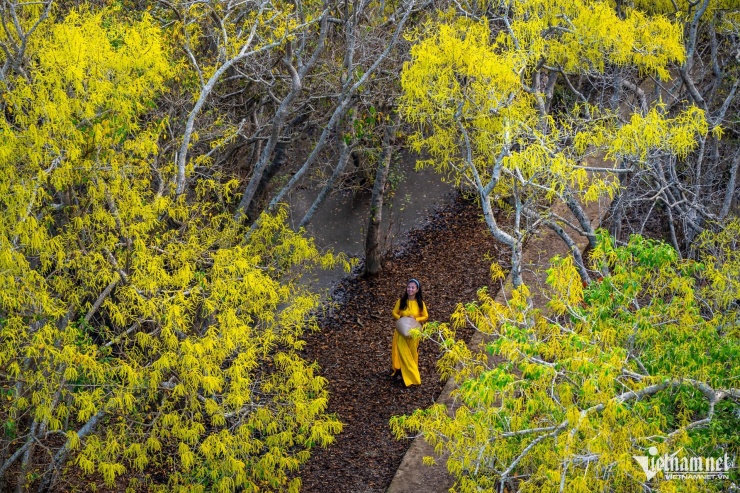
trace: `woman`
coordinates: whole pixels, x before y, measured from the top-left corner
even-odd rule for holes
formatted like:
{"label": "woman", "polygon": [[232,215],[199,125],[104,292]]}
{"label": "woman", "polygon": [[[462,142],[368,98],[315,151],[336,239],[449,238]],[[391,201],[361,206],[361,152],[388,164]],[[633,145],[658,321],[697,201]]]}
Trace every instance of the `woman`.
{"label": "woman", "polygon": [[[418,351],[419,339],[415,339],[401,335],[394,329],[392,344],[392,361],[393,371],[392,376],[397,377],[400,373],[406,386],[415,385],[420,385],[421,381],[418,366]],[[405,316],[412,316],[420,323],[426,322],[428,318],[428,312],[422,298],[422,292],[419,281],[411,278],[408,283],[405,291],[401,298],[396,302],[393,312],[395,320]]]}

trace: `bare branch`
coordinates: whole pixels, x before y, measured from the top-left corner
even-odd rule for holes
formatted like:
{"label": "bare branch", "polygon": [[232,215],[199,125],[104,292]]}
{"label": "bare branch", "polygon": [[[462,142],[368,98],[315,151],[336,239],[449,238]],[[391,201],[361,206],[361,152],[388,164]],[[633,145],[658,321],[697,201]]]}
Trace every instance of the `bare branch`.
{"label": "bare branch", "polygon": [[309,156],[301,167],[293,176],[288,183],[269,203],[268,210],[273,210],[295,186],[313,164],[326,144],[330,135],[340,120],[354,103],[354,99],[358,90],[378,68],[394,47],[409,17],[413,11],[415,0],[411,0],[406,6],[404,15],[398,23],[395,32],[385,49],[363,75],[347,90],[342,93],[339,103]]}

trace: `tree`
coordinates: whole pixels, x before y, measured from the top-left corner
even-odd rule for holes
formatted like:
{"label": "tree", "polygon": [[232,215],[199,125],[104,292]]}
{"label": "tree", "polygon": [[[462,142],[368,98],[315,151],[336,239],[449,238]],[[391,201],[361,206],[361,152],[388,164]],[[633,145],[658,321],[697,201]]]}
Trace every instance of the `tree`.
{"label": "tree", "polygon": [[[418,162],[419,166],[429,166],[478,195],[490,233],[511,249],[513,285],[521,284],[521,250],[526,237],[542,226],[553,228],[571,248],[584,281],[590,280],[570,234],[585,235],[593,247],[596,235],[581,205],[604,195],[613,195],[620,186],[614,175],[623,172],[626,151],[616,136],[627,122],[644,119],[650,113],[652,125],[670,126],[680,138],[661,145],[661,151],[674,157],[698,146],[697,141],[708,131],[703,113],[690,106],[672,116],[658,110],[661,104],[644,99],[635,110],[623,103],[622,92],[614,92],[614,71],[618,69],[620,91],[623,84],[640,87],[634,75],[647,74],[659,82],[669,80],[671,64],[682,62],[686,56],[681,40],[681,26],[659,15],[651,16],[634,9],[625,9],[621,17],[607,2],[574,0],[562,1],[529,0],[518,2],[493,2],[487,11],[446,12],[415,33],[410,62],[405,65],[402,75],[403,96],[400,111],[416,130],[410,141],[414,150],[427,152],[431,158]],[[494,213],[494,204],[511,211],[511,225],[500,225]],[[573,218],[556,216],[550,207],[557,200],[567,205]],[[588,164],[593,159],[602,164]]]}
{"label": "tree", "polygon": [[[4,75],[0,137],[0,373],[2,436],[0,481],[17,488],[52,489],[65,467],[74,467],[92,479],[114,485],[125,472],[133,489],[151,482],[151,473],[167,468],[167,490],[218,491],[297,490],[301,481],[287,476],[306,461],[313,447],[330,443],[342,424],[326,412],[327,396],[324,379],[316,375],[316,367],[298,356],[304,331],[317,328],[311,315],[319,299],[298,282],[305,270],[345,263],[342,257],[319,253],[312,242],[286,226],[284,209],[263,217],[249,232],[232,219],[238,181],[197,180],[188,196],[169,189],[155,162],[168,120],[158,112],[157,102],[180,68],[173,65],[163,32],[146,13],[84,7],[64,17],[40,23],[26,44],[23,70],[10,70]],[[17,21],[24,26],[34,25],[44,10],[32,5],[18,11]]]}
{"label": "tree", "polygon": [[385,131],[382,145],[383,152],[377,167],[371,198],[368,224],[365,245],[365,255],[364,276],[372,276],[378,274],[381,270],[383,253],[380,240],[386,184],[394,150],[392,142],[396,130],[397,118],[395,114],[393,123],[388,122]]}
{"label": "tree", "polygon": [[399,8],[394,14],[398,19],[390,39],[386,42],[381,53],[374,57],[369,67],[364,70],[357,67],[354,62],[354,46],[348,54],[345,67],[355,73],[362,73],[355,77],[347,77],[343,82],[334,111],[310,153],[300,167],[281,190],[272,198],[267,209],[271,210],[278,206],[285,197],[287,193],[293,189],[315,162],[328,140],[331,133],[335,130],[338,123],[355,104],[358,92],[368,82],[394,48],[402,32],[407,21],[416,7],[415,0],[411,0]]}
{"label": "tree", "polygon": [[[739,166],[737,114],[740,110],[740,73],[737,55],[740,51],[740,12],[737,2],[721,0],[704,0],[697,2],[633,2],[636,8],[671,16],[682,26],[686,59],[672,71],[680,77],[671,83],[660,86],[660,97],[664,102],[663,111],[672,116],[692,104],[704,111],[709,132],[698,139],[698,148],[680,158],[656,149],[636,160],[625,159],[625,168],[629,169],[624,189],[613,209],[612,232],[621,239],[623,224],[626,233],[642,233],[650,217],[659,217],[666,226],[666,233],[677,250],[688,253],[694,237],[706,228],[721,228],[736,207],[738,187],[737,175]],[[646,98],[639,85],[623,84],[624,89]],[[637,222],[635,210],[641,211]]]}
{"label": "tree", "polygon": [[[266,77],[265,70],[273,64],[254,63],[259,56],[265,62],[271,57],[277,57],[286,70],[290,88],[279,102],[272,118],[270,133],[256,163],[252,178],[244,194],[240,209],[246,209],[255,193],[285,127],[287,117],[310,72],[324,49],[328,25],[326,20],[328,12],[311,3],[305,5],[266,0],[254,3],[184,2],[162,3],[175,14],[175,36],[182,40],[182,47],[193,70],[189,74],[197,80],[198,90],[193,107],[188,110],[187,120],[175,159],[176,163],[176,194],[184,194],[187,184],[186,167],[206,163],[209,159],[202,157],[188,164],[189,149],[196,134],[196,122],[218,84],[229,75],[234,88],[234,81],[260,80]],[[237,126],[226,123],[223,114],[213,118],[205,118],[201,124],[209,123],[218,138],[214,138],[208,156],[237,136],[245,124],[244,120]],[[314,25],[320,25],[316,46],[307,46],[307,39]],[[221,112],[210,106],[217,115]],[[284,56],[280,57],[279,51],[284,51]]]}
{"label": "tree", "polygon": [[[341,88],[336,108],[311,154],[298,171],[270,203],[271,207],[275,206],[299,181],[308,171],[333,130],[336,134],[339,159],[329,178],[300,222],[299,227],[306,226],[342,175],[351,156],[357,168],[361,168],[365,175],[374,176],[365,244],[365,256],[364,275],[375,275],[380,271],[383,249],[380,241],[383,207],[387,178],[394,150],[393,142],[398,124],[395,102],[400,88],[395,77],[388,77],[389,71],[381,70],[382,66],[401,62],[391,56],[396,49],[407,20],[414,10],[415,2],[408,2],[400,8],[387,20],[384,15],[385,4],[376,5],[374,9],[370,9],[371,4],[359,2],[345,12],[344,34],[346,38],[346,50],[341,80]],[[362,30],[360,21],[367,16],[371,21]],[[380,46],[383,51],[378,54],[365,47]],[[387,26],[395,25],[393,34],[388,39]],[[356,57],[356,51],[364,48],[364,58]],[[397,15],[403,15],[397,24],[392,19]],[[369,68],[363,69],[363,63],[371,63]],[[374,31],[371,37],[366,33]]]}
{"label": "tree", "polygon": [[[724,480],[671,482],[662,475],[649,479],[633,456],[648,456],[648,450],[661,455],[678,453],[680,459],[687,456],[737,457],[740,422],[740,308],[735,301],[740,297],[737,282],[726,282],[738,268],[737,244],[738,221],[720,236],[703,236],[701,241],[711,246],[715,254],[704,256],[701,262],[682,260],[671,246],[634,235],[626,246],[617,247],[602,229],[593,256],[596,266],[608,267],[610,272],[584,289],[571,258],[554,258],[548,274],[548,309],[532,310],[525,285],[514,291],[505,305],[494,301],[485,289],[479,293],[479,302],[461,306],[453,316],[451,325],[426,326],[424,336],[438,342],[444,354],[439,366],[445,376],[453,375],[459,384],[455,397],[460,406],[450,417],[445,406],[438,405],[390,420],[396,436],[420,432],[435,448],[435,454],[448,453],[447,468],[457,478],[456,491],[725,491],[731,482]],[[454,339],[454,328],[469,323],[488,337],[481,353]],[[732,481],[737,482],[737,469],[727,464]]]}
{"label": "tree", "polygon": [[11,71],[23,73],[24,61],[28,44],[30,37],[40,24],[48,18],[53,2],[49,0],[39,4],[34,10],[33,22],[18,22],[28,7],[15,1],[4,0],[0,5],[0,22],[3,28],[3,32],[0,38],[0,49],[3,55],[3,64],[0,70],[0,80],[5,81]]}
{"label": "tree", "polygon": [[[184,1],[160,2],[154,9],[162,18],[188,64],[180,75],[183,98],[171,98],[170,114],[182,115],[183,129],[173,117],[169,137],[178,143],[165,149],[175,163],[173,180],[178,194],[186,193],[203,176],[221,181],[236,177],[243,181],[243,191],[234,216],[254,222],[265,207],[273,212],[303,177],[311,173],[323,175],[322,162],[340,155],[332,176],[301,223],[306,224],[334,185],[334,180],[344,173],[347,158],[343,156],[340,136],[345,136],[355,107],[379,107],[388,94],[371,95],[379,79],[377,73],[392,53],[414,8],[414,1],[396,6],[373,2],[317,2],[301,3],[270,1],[232,3]],[[162,166],[167,176],[174,171]],[[276,191],[274,182],[282,182]]]}

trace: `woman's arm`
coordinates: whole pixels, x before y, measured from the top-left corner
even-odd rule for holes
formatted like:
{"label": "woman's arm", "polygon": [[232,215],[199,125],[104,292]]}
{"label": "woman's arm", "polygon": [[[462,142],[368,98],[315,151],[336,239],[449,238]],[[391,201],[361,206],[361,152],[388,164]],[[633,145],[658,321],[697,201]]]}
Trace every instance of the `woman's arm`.
{"label": "woman's arm", "polygon": [[400,299],[397,301],[393,310],[393,316],[395,320],[397,320],[401,318],[400,307]]}
{"label": "woman's arm", "polygon": [[419,315],[414,318],[418,321],[418,322],[422,324],[428,320],[428,313],[427,308],[425,303],[422,303],[423,307],[422,305]]}

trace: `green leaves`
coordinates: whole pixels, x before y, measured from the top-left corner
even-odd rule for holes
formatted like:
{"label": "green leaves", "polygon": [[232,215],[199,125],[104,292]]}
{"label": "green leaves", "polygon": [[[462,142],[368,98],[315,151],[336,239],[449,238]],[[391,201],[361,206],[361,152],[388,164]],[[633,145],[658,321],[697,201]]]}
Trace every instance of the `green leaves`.
{"label": "green leaves", "polygon": [[[455,317],[467,319],[492,340],[484,346],[496,359],[466,347],[454,351],[469,355],[464,359],[442,357],[441,364],[461,382],[455,393],[461,405],[453,417],[438,406],[390,421],[396,435],[420,433],[435,446],[436,454],[449,453],[448,470],[456,476],[459,491],[480,491],[516,475],[519,491],[558,490],[563,483],[568,491],[625,490],[639,489],[645,476],[631,455],[644,455],[644,448],[658,444],[662,453],[689,449],[692,454],[710,456],[736,450],[737,403],[726,396],[740,387],[740,339],[736,336],[740,316],[737,307],[714,314],[700,308],[710,302],[697,287],[697,276],[724,270],[715,260],[701,259],[709,268],[700,269],[697,262],[681,260],[671,246],[634,235],[626,246],[617,247],[603,230],[592,256],[597,265],[609,268],[608,274],[584,290],[571,262],[554,258],[548,277],[547,297],[555,311],[542,312],[515,301],[503,306],[482,292],[479,303],[460,308]],[[723,491],[727,483],[711,481],[700,484],[680,483],[688,491]],[[669,490],[677,485],[659,477],[652,480],[651,487]],[[448,354],[459,343],[450,332],[441,346]],[[727,245],[728,238],[714,236],[717,245]]]}

